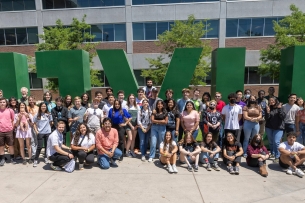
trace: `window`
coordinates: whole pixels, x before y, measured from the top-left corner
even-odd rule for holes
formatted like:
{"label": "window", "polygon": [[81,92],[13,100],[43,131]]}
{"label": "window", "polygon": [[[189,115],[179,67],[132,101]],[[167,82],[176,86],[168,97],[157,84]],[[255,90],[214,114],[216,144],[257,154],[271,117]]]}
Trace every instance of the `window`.
{"label": "window", "polygon": [[144,27],[143,23],[133,23],[133,39],[136,40],[144,40]]}
{"label": "window", "polygon": [[103,41],[115,41],[114,38],[114,25],[112,24],[108,24],[110,25],[103,25]]}
{"label": "window", "polygon": [[210,30],[210,31],[206,33],[206,38],[218,38],[219,34],[219,20],[208,20],[206,23],[206,29],[209,30]]}
{"label": "window", "polygon": [[37,74],[35,73],[29,73],[30,88],[33,89],[38,89],[43,88],[42,78],[41,80],[41,78],[37,78]]}
{"label": "window", "polygon": [[145,40],[156,40],[156,23],[144,23],[145,36]]}
{"label": "window", "polygon": [[98,25],[91,25],[91,34],[96,36],[94,40],[93,40],[94,42],[105,41],[126,41],[126,25],[124,24],[103,24],[105,25],[100,24]]}
{"label": "window", "polygon": [[102,40],[102,26],[100,25],[92,25],[91,28],[91,34],[96,36],[95,37],[93,40],[93,42],[103,41]]}
{"label": "window", "polygon": [[4,29],[0,29],[0,45],[5,45],[5,38],[4,33]]}
{"label": "window", "polygon": [[207,2],[220,1],[218,0],[132,0],[132,5],[137,5],[154,4],[161,4],[178,3],[184,3],[201,2]]}
{"label": "window", "polygon": [[36,0],[0,0],[0,11],[12,11],[29,10],[36,10],[35,1]]}
{"label": "window", "polygon": [[17,44],[28,44],[27,35],[27,33],[26,28],[16,28]]}
{"label": "window", "polygon": [[126,41],[126,25],[124,24],[115,24],[114,27],[115,27],[114,32],[115,30],[115,41]]}
{"label": "window", "polygon": [[134,74],[138,84],[138,86],[145,86],[146,84],[145,77],[142,77],[141,74],[142,70],[133,70]]}
{"label": "window", "polygon": [[94,7],[98,7],[117,6],[124,6],[125,4],[125,0],[43,0],[43,9],[51,9],[70,8],[75,8]]}
{"label": "window", "polygon": [[270,77],[269,75],[260,75],[258,72],[258,67],[246,67],[245,70],[245,76],[244,83],[247,84],[274,84],[278,83],[278,80],[275,79]]}
{"label": "window", "polygon": [[253,18],[252,21],[251,37],[252,36],[263,36],[264,23],[264,19],[259,18],[257,19]]}
{"label": "window", "polygon": [[38,43],[38,31],[37,27],[35,28],[16,28],[4,29],[0,29],[0,45],[4,45],[29,44],[34,44]]}
{"label": "window", "polygon": [[251,36],[251,19],[239,19],[238,34],[238,36]]}
{"label": "window", "polygon": [[166,31],[169,30],[169,23],[167,22],[157,22],[157,37],[160,33],[161,34]]}
{"label": "window", "polygon": [[15,29],[5,29],[5,35],[6,41],[6,45],[16,45],[16,38]]}
{"label": "window", "polygon": [[239,19],[228,19],[226,22],[226,37],[235,37],[237,36],[238,20]]}
{"label": "window", "polygon": [[39,42],[38,37],[38,28],[27,28],[28,42],[28,44],[35,44]]}
{"label": "window", "polygon": [[275,33],[273,29],[273,21],[277,21],[277,18],[266,18],[265,21],[265,26],[264,35],[267,36],[271,36],[275,35]]}

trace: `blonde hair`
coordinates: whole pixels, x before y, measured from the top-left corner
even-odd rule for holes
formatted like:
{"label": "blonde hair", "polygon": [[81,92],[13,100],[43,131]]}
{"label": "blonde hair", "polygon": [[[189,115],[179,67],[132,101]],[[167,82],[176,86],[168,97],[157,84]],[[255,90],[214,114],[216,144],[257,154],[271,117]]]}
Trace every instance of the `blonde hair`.
{"label": "blonde hair", "polygon": [[74,101],[79,100],[80,100],[82,99],[78,96],[76,96],[75,98],[74,96]]}

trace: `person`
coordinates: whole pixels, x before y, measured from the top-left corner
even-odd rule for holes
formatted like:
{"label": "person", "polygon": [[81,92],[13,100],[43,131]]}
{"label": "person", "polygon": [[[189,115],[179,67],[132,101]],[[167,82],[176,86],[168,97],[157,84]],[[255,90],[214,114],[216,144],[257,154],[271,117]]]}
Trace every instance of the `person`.
{"label": "person", "polygon": [[149,107],[149,104],[147,99],[144,99],[142,102],[142,107],[138,112],[137,119],[138,131],[140,139],[140,143],[141,159],[142,161],[146,161],[146,159],[145,157],[148,143],[149,137],[151,134],[151,113],[152,113]]}
{"label": "person", "polygon": [[221,149],[213,139],[213,133],[209,132],[208,132],[201,143],[201,151],[202,151],[199,157],[199,161],[204,164],[206,164],[206,169],[209,171],[211,171],[211,167],[212,168],[217,171],[221,170],[220,169],[220,167],[218,165],[219,151],[220,153]]}
{"label": "person", "polygon": [[113,109],[114,99],[115,101],[114,95],[110,94],[109,96],[108,94],[107,102],[103,107],[103,109],[102,110],[104,115],[103,116],[103,117],[107,117],[109,113],[109,111],[112,107]]}
{"label": "person", "polygon": [[244,97],[243,102],[247,104],[249,99],[251,95],[251,90],[249,89],[245,89],[244,92]]}
{"label": "person", "polygon": [[222,116],[221,115],[217,110],[216,112],[216,104],[217,104],[215,100],[213,100],[209,102],[209,109],[204,113],[203,120],[204,124],[208,126],[208,129],[209,133],[212,133],[213,142],[217,142],[218,141],[220,126],[222,121],[221,120]]}
{"label": "person", "polygon": [[216,92],[215,95],[215,99],[217,103],[216,108],[216,109],[218,112],[222,112],[222,110],[226,104],[225,103],[225,102],[221,100],[222,98],[222,96],[220,92]]}
{"label": "person", "polygon": [[83,93],[81,96],[81,105],[87,109],[91,106],[90,102],[88,101],[90,101],[90,97],[88,93]]}
{"label": "person", "polygon": [[288,99],[288,103],[287,103],[282,106],[283,110],[286,114],[286,116],[284,120],[285,122],[285,131],[286,133],[291,132],[295,132],[296,127],[295,124],[296,119],[297,115],[297,113],[300,109],[298,105],[295,104],[297,96],[297,95],[293,93],[289,95]]}
{"label": "person", "polygon": [[79,125],[71,142],[71,147],[73,155],[73,156],[78,158],[79,162],[79,170],[83,170],[84,168],[84,161],[86,165],[88,165],[94,163],[94,156],[93,151],[95,148],[95,136],[91,133],[89,128],[83,123]]}
{"label": "person", "polygon": [[[96,142],[96,147],[98,154],[98,163],[102,169],[110,169],[110,163],[112,167],[118,167],[118,165],[114,162],[121,157],[122,157],[122,152],[118,147],[119,139],[118,135],[118,131],[114,128],[112,128],[112,122],[110,118],[104,118],[102,122],[101,128],[96,134],[95,140]],[[121,102],[117,101],[114,103],[118,102],[120,103]]]}
{"label": "person", "polygon": [[18,102],[20,103],[21,102],[25,103],[26,105],[30,104],[28,102],[28,88],[24,87],[23,86],[20,90],[22,97],[20,98]]}
{"label": "person", "polygon": [[178,110],[176,108],[176,103],[174,99],[168,99],[167,107],[166,109],[168,113],[168,121],[166,127],[166,131],[170,131],[172,135],[172,139],[176,142],[178,142],[179,129],[180,123],[180,114]]}
{"label": "person", "polygon": [[98,108],[99,103],[100,103],[98,99],[95,98],[93,101],[91,106],[86,111],[84,116],[84,120],[87,125],[88,126],[90,131],[95,135],[96,135],[96,132],[100,129],[101,123],[104,117],[104,114],[102,110]]}
{"label": "person", "polygon": [[259,172],[261,176],[266,177],[268,176],[268,174],[266,166],[266,160],[269,158],[268,151],[264,145],[262,137],[260,134],[256,134],[252,139],[250,143],[247,148],[247,157],[246,161],[248,166],[255,167],[259,166]]}
{"label": "person", "polygon": [[265,92],[264,90],[260,90],[258,93],[257,104],[261,107],[262,111],[262,117],[259,121],[259,133],[260,135],[264,135],[265,133],[265,122],[266,124],[265,120],[266,110],[268,103],[268,101],[266,100],[264,96],[265,96]]}
{"label": "person", "polygon": [[62,97],[58,97],[55,99],[56,105],[56,107],[51,110],[51,114],[53,119],[53,130],[55,130],[59,121],[63,121],[65,124],[65,130],[62,132],[63,136],[63,144],[66,144],[66,137],[67,129],[66,129],[68,125],[68,112],[69,112],[67,108],[63,105],[63,99]]}
{"label": "person", "polygon": [[[110,118],[112,122],[114,128],[118,131],[119,139],[119,145],[117,146],[123,154],[125,147],[125,128],[131,120],[131,116],[130,115],[126,110],[127,109],[122,109],[121,103],[120,101],[116,99],[114,102],[113,109],[112,107],[109,111],[108,118]],[[121,156],[120,159],[121,162],[123,160],[123,156]]]}
{"label": "person", "polygon": [[167,106],[169,99],[173,99],[174,91],[172,89],[168,89],[165,91],[165,95],[166,99],[165,98],[164,103],[167,109]]}
{"label": "person", "polygon": [[146,98],[148,99],[152,97],[152,91],[157,88],[153,86],[153,80],[149,78],[146,80],[146,86],[144,87],[143,88],[145,95]]}
{"label": "person", "polygon": [[200,91],[197,87],[193,92],[193,98],[190,100],[193,101],[195,108],[195,109],[199,114],[200,116],[203,109],[203,102],[199,99],[200,93]]}
{"label": "person", "polygon": [[163,141],[164,135],[166,131],[166,125],[168,121],[168,114],[164,106],[164,104],[162,100],[158,100],[156,104],[156,109],[153,110],[151,117],[152,126],[151,128],[150,147],[150,153],[148,162],[152,162],[154,157],[155,157],[156,152],[156,148],[157,146],[159,147],[161,142]]}
{"label": "person", "polygon": [[158,90],[159,89],[156,88],[152,89],[151,97],[147,100],[149,100],[149,105],[151,109],[155,109],[156,107],[156,101],[161,100],[162,100],[162,99],[158,97]]}
{"label": "person", "polygon": [[56,106],[52,101],[52,95],[50,91],[48,91],[44,93],[43,96],[43,100],[46,104],[49,112],[51,112],[52,109]]}
{"label": "person", "polygon": [[138,106],[137,105],[135,99],[135,95],[131,94],[128,96],[127,105],[127,110],[131,117],[131,120],[126,127],[127,138],[126,149],[126,156],[129,157],[136,157],[135,152],[134,154],[135,145],[135,141],[137,133],[137,127],[138,129],[137,123],[137,119],[138,111],[140,111],[140,107]]}
{"label": "person", "polygon": [[15,97],[10,97],[8,101],[8,108],[12,109],[16,115],[18,113],[18,109],[19,103]]}
{"label": "person", "polygon": [[[222,110],[221,115],[222,113],[222,120],[223,120],[225,124],[224,127],[225,135],[229,132],[231,132],[235,137],[236,139],[239,128],[239,121],[242,117],[242,108],[238,105],[236,103],[236,93],[230,93],[228,96],[229,102]],[[221,143],[222,136],[219,143]]]}
{"label": "person", "polygon": [[226,135],[224,142],[223,151],[223,162],[227,165],[229,173],[239,175],[240,171],[239,172],[239,168],[241,161],[241,157],[243,153],[243,149],[241,143],[237,141],[233,133],[229,132]]}
{"label": "person", "polygon": [[305,108],[304,110],[305,103],[303,102],[299,105],[303,105],[298,107],[300,107],[300,109],[297,113],[296,118],[296,123],[295,121],[296,127],[296,131],[298,136],[297,138],[297,142],[298,142],[303,145],[305,145]]}
{"label": "person", "polygon": [[304,99],[303,101],[302,97],[298,97],[295,103],[295,104],[299,106],[300,110],[303,110],[304,108]]}
{"label": "person", "polygon": [[172,139],[172,135],[170,131],[166,131],[165,135],[164,136],[163,142],[160,143],[160,160],[161,164],[167,164],[169,173],[178,173],[177,167],[176,166],[177,154],[178,148],[176,142]]}
{"label": "person", "polygon": [[[14,125],[13,133],[14,141],[14,157],[17,161],[18,160],[22,158],[19,150],[20,148],[19,142],[17,137],[16,139],[16,126]],[[15,115],[18,113],[18,108],[19,104],[16,98],[14,97],[10,97],[8,101],[8,108],[12,109],[14,111]]]}
{"label": "person", "polygon": [[268,94],[269,95],[265,96],[265,98],[268,102],[270,98],[273,97],[275,97],[278,101],[278,98],[274,95],[275,91],[275,88],[273,87],[269,87],[268,90]]}
{"label": "person", "polygon": [[59,121],[56,130],[53,131],[48,137],[46,148],[46,154],[49,160],[53,162],[50,165],[51,168],[56,171],[61,171],[63,166],[64,167],[74,158],[73,154],[69,151],[71,149],[70,148],[63,144],[63,136],[62,132],[63,132],[65,128],[65,124],[63,121]]}
{"label": "person", "polygon": [[[193,170],[196,172],[198,172],[199,155],[201,152],[200,146],[198,144],[190,132],[187,132],[184,137],[184,138],[179,141],[180,160],[181,163],[186,163],[188,167],[187,166],[188,171],[192,172]],[[192,166],[191,164],[193,164],[193,168]]]}
{"label": "person", "polygon": [[259,133],[259,121],[261,120],[262,116],[262,110],[260,106],[257,103],[256,97],[252,95],[248,100],[248,104],[243,109],[244,127],[243,125],[244,132],[243,149],[244,153],[243,157],[246,158],[247,158],[247,149],[249,142],[249,140],[251,140],[253,136]]}
{"label": "person", "polygon": [[[190,97],[189,99],[190,94],[190,90],[188,88],[184,88],[183,90],[182,88],[182,95],[183,97],[177,100],[177,108],[180,113],[182,113],[184,111],[186,104],[187,101],[190,101]],[[179,129],[179,135],[178,140],[181,140],[184,132],[184,130],[180,124]]]}
{"label": "person", "polygon": [[[246,106],[246,102],[245,104],[242,100],[243,95],[243,91],[241,90],[237,90],[236,92],[237,98],[236,96],[236,101],[235,103],[241,107],[243,110],[244,106]],[[241,138],[241,134],[243,130],[243,126],[244,122],[243,117],[239,120],[239,129],[237,133],[236,139],[240,142]]]}
{"label": "person", "polygon": [[[32,160],[31,144],[32,130],[33,121],[33,117],[32,115],[28,113],[27,108],[25,103],[21,102],[19,105],[18,110],[19,113],[15,114],[14,123],[14,124],[16,128],[16,137],[18,140],[20,148],[19,149],[21,156],[23,160],[22,161],[23,165],[26,165],[28,161],[30,165],[31,164],[33,163]],[[24,141],[26,141],[26,144],[28,151],[29,160],[27,161],[25,158],[24,145]],[[21,122],[26,122],[26,124],[28,127],[26,130],[21,127],[24,124]],[[22,120],[25,119],[25,121]]]}
{"label": "person", "polygon": [[[29,102],[29,105],[27,107],[28,113],[32,115],[33,119],[36,114],[37,114],[39,109],[37,105],[36,104],[36,98],[34,96],[30,95],[28,98]],[[33,127],[32,128],[31,145],[32,159],[35,156],[38,142],[37,139],[37,134],[36,136],[35,131]]]}
{"label": "person", "polygon": [[103,101],[103,95],[101,91],[96,91],[95,94],[95,98],[99,100],[100,103],[99,104],[98,108],[102,110],[104,105],[107,103]]}
{"label": "person", "polygon": [[4,166],[5,160],[4,149],[5,145],[9,146],[10,160],[12,164],[16,164],[16,161],[14,157],[14,143],[13,130],[14,128],[13,123],[15,116],[14,112],[12,109],[8,108],[8,103],[6,99],[7,98],[1,97],[0,100],[0,166]]}
{"label": "person", "polygon": [[76,130],[77,126],[81,123],[83,123],[83,118],[85,113],[87,109],[85,107],[81,106],[81,100],[78,96],[74,98],[74,106],[69,110],[68,115],[68,122],[70,123],[70,127],[71,135],[73,135]]}
{"label": "person", "polygon": [[[34,159],[33,167],[37,167],[38,163],[38,159],[43,146],[43,141],[46,148],[47,144],[47,141],[49,136],[51,132],[51,127],[53,123],[53,119],[47,108],[47,107],[46,103],[42,102],[41,102],[39,106],[39,109],[37,114],[35,115],[33,119],[34,125],[33,127],[37,136],[37,140],[38,144],[36,152]],[[45,163],[48,164],[49,162],[45,152],[47,151],[46,149],[44,153],[45,157]]]}
{"label": "person", "polygon": [[126,109],[127,107],[127,102],[128,101],[124,100],[125,96],[125,92],[123,90],[119,90],[117,93],[117,97],[120,102],[121,102],[122,106],[122,108]]}
{"label": "person", "polygon": [[109,87],[105,89],[106,91],[107,98],[106,96],[103,100],[106,104],[108,103],[109,95],[113,95],[113,89],[110,87]]}
{"label": "person", "polygon": [[74,104],[73,106],[72,97],[71,95],[66,95],[66,97],[64,99],[64,105],[69,111],[72,107],[73,109]]}
{"label": "person", "polygon": [[279,145],[280,156],[279,165],[283,168],[287,168],[289,169],[285,172],[289,175],[295,174],[300,177],[301,177],[305,176],[301,169],[297,168],[297,166],[299,166],[303,164],[305,160],[305,146],[297,142],[296,141],[297,136],[295,132],[291,131],[292,132],[287,133],[287,141],[283,142]]}
{"label": "person", "polygon": [[277,164],[279,161],[280,154],[278,150],[283,134],[285,126],[285,124],[284,120],[287,114],[283,111],[282,106],[279,102],[276,97],[270,97],[269,100],[266,110],[266,117],[265,115],[266,123],[266,132],[268,139],[269,146],[270,152],[270,158],[276,158],[272,161]]}
{"label": "person", "polygon": [[203,102],[202,106],[202,110],[200,118],[199,127],[201,131],[203,138],[208,132],[208,126],[205,124],[204,123],[203,118],[205,114],[205,113],[207,110],[209,105],[209,101],[211,101],[211,96],[209,92],[204,92],[202,96],[202,102]]}
{"label": "person", "polygon": [[199,114],[195,109],[194,103],[192,101],[188,101],[186,104],[184,111],[182,112],[180,117],[181,125],[184,130],[184,133],[189,132],[194,136],[195,141],[198,135],[199,124],[200,118]]}
{"label": "person", "polygon": [[144,100],[146,98],[144,92],[145,91],[141,88],[140,87],[137,91],[137,93],[136,104],[141,107],[142,105],[143,98]]}

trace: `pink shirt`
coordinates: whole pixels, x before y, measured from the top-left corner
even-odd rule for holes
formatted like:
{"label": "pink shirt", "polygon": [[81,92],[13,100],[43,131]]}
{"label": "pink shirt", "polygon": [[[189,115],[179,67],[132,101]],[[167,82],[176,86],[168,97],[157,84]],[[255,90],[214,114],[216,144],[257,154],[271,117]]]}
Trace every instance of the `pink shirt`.
{"label": "pink shirt", "polygon": [[[187,130],[189,131],[190,130],[194,127],[196,122],[199,122],[200,118],[199,113],[195,110],[194,110],[189,114],[188,115],[187,111],[183,111],[183,113],[181,115],[181,120],[182,120],[184,125],[186,129]],[[199,124],[196,129],[192,129],[194,130],[197,130],[199,128]]]}
{"label": "pink shirt", "polygon": [[301,110],[297,112],[297,116],[299,116],[299,119],[301,123],[305,124],[305,109],[304,109],[302,110]]}
{"label": "pink shirt", "polygon": [[111,129],[109,132],[106,132],[103,128],[99,130],[98,130],[95,137],[96,147],[98,151],[98,154],[104,154],[100,149],[102,146],[105,150],[109,150],[113,148],[118,146],[118,133],[116,129],[112,128]]}
{"label": "pink shirt", "polygon": [[13,130],[13,124],[14,118],[15,114],[14,116],[14,111],[11,109],[7,108],[3,110],[0,110],[0,132],[8,132]]}

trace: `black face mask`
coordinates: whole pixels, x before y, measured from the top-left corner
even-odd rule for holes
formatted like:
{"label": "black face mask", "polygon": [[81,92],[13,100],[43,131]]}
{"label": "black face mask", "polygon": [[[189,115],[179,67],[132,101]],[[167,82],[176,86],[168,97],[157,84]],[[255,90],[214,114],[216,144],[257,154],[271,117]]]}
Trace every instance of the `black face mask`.
{"label": "black face mask", "polygon": [[235,104],[236,100],[237,99],[230,99],[230,103],[233,104]]}
{"label": "black face mask", "polygon": [[259,139],[258,138],[255,142],[255,143],[260,144],[261,140]]}
{"label": "black face mask", "polygon": [[209,109],[214,110],[216,108],[214,107],[209,107]]}
{"label": "black face mask", "polygon": [[249,104],[256,104],[258,102],[254,101],[249,101]]}

